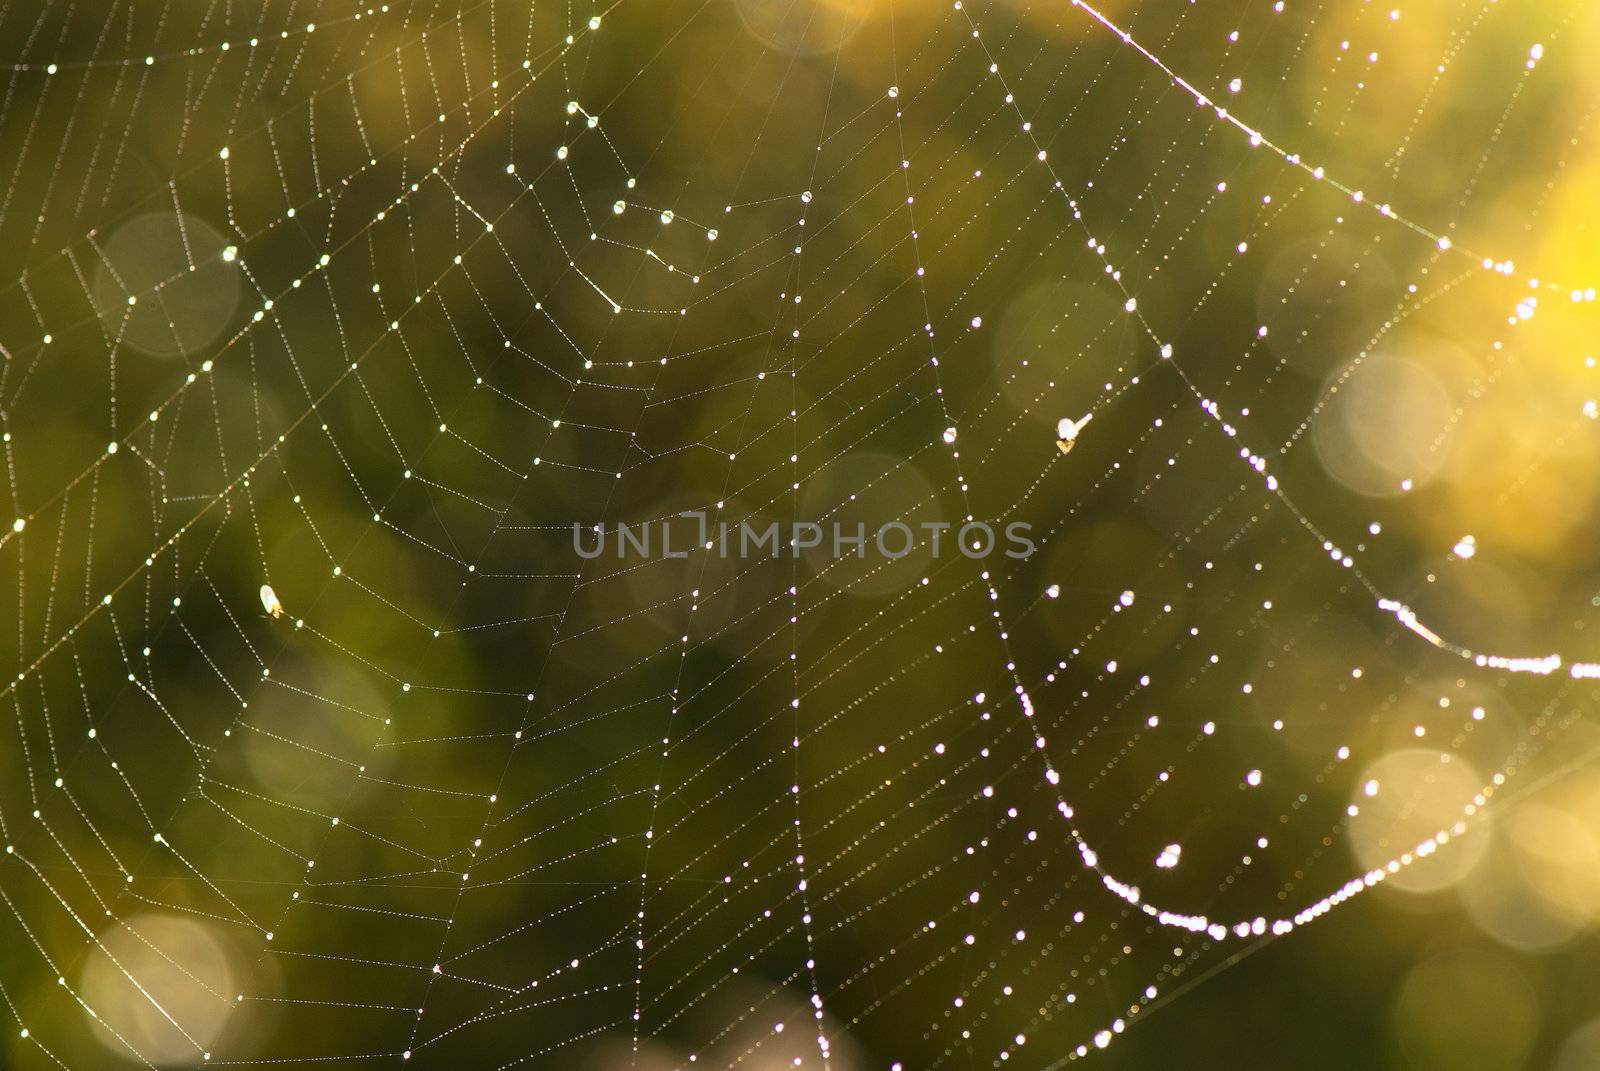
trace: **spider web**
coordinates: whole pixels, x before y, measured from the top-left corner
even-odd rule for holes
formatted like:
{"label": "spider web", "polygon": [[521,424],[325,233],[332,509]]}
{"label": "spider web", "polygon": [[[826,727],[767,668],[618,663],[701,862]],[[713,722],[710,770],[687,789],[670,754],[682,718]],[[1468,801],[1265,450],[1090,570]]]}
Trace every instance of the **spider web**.
{"label": "spider web", "polygon": [[[0,549],[15,622],[0,769],[0,995],[15,1026],[5,1060],[20,1067],[201,1066],[1053,1067],[1100,1051],[1222,969],[1382,885],[1428,888],[1483,860],[1478,826],[1527,771],[1560,773],[1587,742],[1592,482],[1592,221],[1569,192],[1594,166],[1584,5],[1448,4],[1424,15],[1367,5],[690,2],[351,4],[9,6],[1,224],[13,265],[0,296],[0,410],[14,523]],[[907,522],[919,535],[909,556],[720,553],[685,511],[713,526]],[[573,530],[669,524],[686,557],[580,556]],[[954,532],[976,521],[1031,524],[1035,555],[957,554]],[[1069,452],[1054,445],[1056,421],[1093,417]]]}

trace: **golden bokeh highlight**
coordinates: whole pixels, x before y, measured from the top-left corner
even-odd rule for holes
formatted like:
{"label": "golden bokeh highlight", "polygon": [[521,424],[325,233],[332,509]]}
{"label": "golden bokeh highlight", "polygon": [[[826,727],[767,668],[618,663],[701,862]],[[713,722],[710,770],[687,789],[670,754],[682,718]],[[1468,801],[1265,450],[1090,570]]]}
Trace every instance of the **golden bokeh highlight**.
{"label": "golden bokeh highlight", "polygon": [[1410,861],[1389,876],[1383,886],[1415,893],[1436,892],[1462,880],[1482,860],[1487,849],[1486,838],[1477,834],[1449,837],[1448,850],[1439,850],[1410,862],[1418,847],[1443,832],[1448,836],[1484,783],[1479,774],[1464,760],[1436,750],[1418,747],[1394,750],[1364,769],[1350,803],[1355,813],[1349,817],[1347,835],[1352,855],[1365,871],[1386,867],[1392,860]]}
{"label": "golden bokeh highlight", "polygon": [[1536,992],[1523,972],[1506,956],[1471,948],[1445,951],[1421,962],[1407,975],[1396,997],[1392,1014],[1392,1031],[1406,1067],[1482,1071],[1511,1071],[1522,1067],[1540,1026],[1541,1010]]}
{"label": "golden bokeh highlight", "polygon": [[224,237],[200,217],[168,211],[139,216],[120,226],[105,243],[94,275],[93,298],[105,332],[146,353],[164,358],[198,352],[216,341],[233,318],[241,290],[239,274]]}
{"label": "golden bokeh highlight", "polygon": [[100,933],[82,970],[82,993],[90,1028],[108,1052],[129,1061],[163,1067],[190,1066],[202,1062],[227,1025],[240,977],[225,938],[214,923],[167,913],[150,912],[127,917]]}
{"label": "golden bokeh highlight", "polygon": [[1352,490],[1372,498],[1392,498],[1428,484],[1444,465],[1450,446],[1450,419],[1454,404],[1444,384],[1424,363],[1384,351],[1344,370],[1327,386],[1328,399],[1311,431],[1318,456],[1329,475]]}

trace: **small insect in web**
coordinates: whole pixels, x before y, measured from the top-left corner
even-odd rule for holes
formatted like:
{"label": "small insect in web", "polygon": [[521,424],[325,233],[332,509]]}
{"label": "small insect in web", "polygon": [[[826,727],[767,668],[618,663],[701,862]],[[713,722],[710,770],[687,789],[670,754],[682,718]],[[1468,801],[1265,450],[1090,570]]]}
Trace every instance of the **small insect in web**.
{"label": "small insect in web", "polygon": [[259,597],[265,611],[270,616],[275,619],[281,618],[285,612],[282,603],[271,586],[264,584],[259,591]]}
{"label": "small insect in web", "polygon": [[1062,418],[1058,423],[1057,429],[1058,433],[1057,446],[1063,455],[1070,453],[1080,432],[1092,419],[1092,413],[1084,415],[1080,420],[1075,422],[1070,418]]}

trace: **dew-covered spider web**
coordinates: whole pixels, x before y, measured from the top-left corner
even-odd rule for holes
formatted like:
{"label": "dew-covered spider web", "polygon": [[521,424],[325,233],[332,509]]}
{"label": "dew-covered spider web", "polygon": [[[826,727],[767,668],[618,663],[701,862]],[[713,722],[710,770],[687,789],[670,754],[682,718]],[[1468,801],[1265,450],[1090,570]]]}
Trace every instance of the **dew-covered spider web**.
{"label": "dew-covered spider web", "polygon": [[[1104,0],[493,0],[11,3],[0,6],[0,423],[10,524],[0,545],[7,631],[0,759],[0,1066],[20,1067],[1054,1068],[1083,1058],[1221,1067],[1231,1033],[1314,1034],[1318,1020],[1262,1025],[1247,998],[1255,951],[1388,939],[1443,897],[1511,957],[1579,942],[1600,913],[1600,781],[1593,772],[1599,512],[1597,11],[1582,0]],[[778,541],[749,553],[726,530],[904,526],[906,553]],[[1192,1062],[1138,1039],[1221,991]],[[672,553],[587,553],[593,539],[651,522],[677,541]],[[1596,1010],[1544,1004],[1521,1053],[1550,1050]],[[978,523],[1030,532],[1028,557],[967,545]],[[1413,985],[1401,1018],[1443,1014]],[[1315,990],[1318,956],[1286,961]]]}

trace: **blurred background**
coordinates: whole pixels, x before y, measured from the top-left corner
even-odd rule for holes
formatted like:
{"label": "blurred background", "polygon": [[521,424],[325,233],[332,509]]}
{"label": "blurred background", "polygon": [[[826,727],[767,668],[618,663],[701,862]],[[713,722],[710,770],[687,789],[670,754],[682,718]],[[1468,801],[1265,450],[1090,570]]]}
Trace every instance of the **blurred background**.
{"label": "blurred background", "polygon": [[[1473,2],[694,0],[166,2],[1,7],[0,450],[13,523],[0,529],[4,727],[0,732],[0,1067],[880,1068],[1121,1067],[1600,1068],[1600,748],[1593,682],[1567,667],[1600,660],[1600,454],[1597,8],[1580,0]],[[670,524],[675,550],[700,538],[691,511],[737,525],[1029,524],[1036,554],[974,558],[923,537],[903,559],[845,553],[578,555],[573,527]],[[1057,421],[1089,417],[1069,453],[1057,447]]]}

